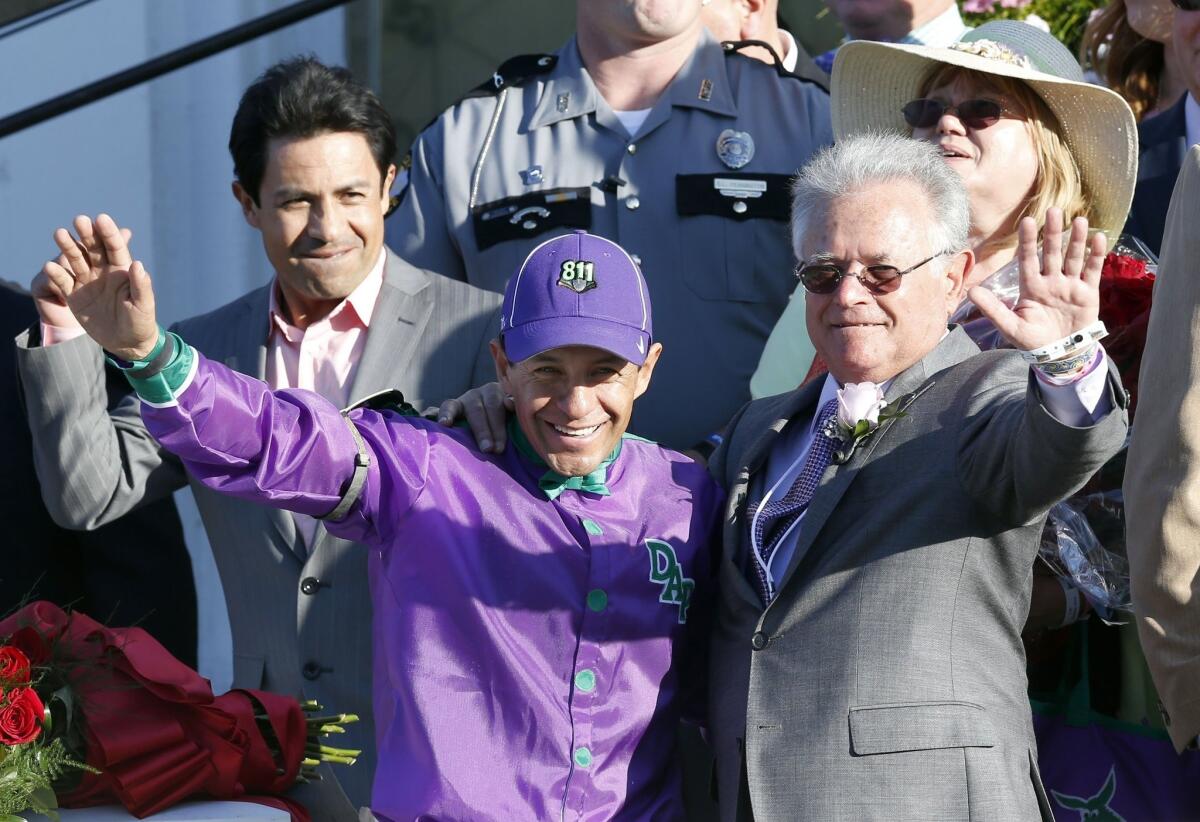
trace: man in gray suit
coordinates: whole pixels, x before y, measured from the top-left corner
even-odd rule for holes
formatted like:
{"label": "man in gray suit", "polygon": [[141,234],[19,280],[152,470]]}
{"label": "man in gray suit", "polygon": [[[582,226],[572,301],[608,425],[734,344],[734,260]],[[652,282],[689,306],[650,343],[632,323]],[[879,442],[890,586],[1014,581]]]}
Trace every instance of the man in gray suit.
{"label": "man in gray suit", "polygon": [[[345,71],[301,58],[272,67],[246,91],[234,119],[230,142],[237,180],[232,186],[248,223],[259,231],[275,275],[272,282],[213,312],[179,323],[176,329],[206,355],[280,388],[310,388],[342,405],[395,386],[417,407],[454,395],[494,375],[487,344],[497,331],[500,296],[406,265],[383,246],[383,221],[394,171],[394,127],[380,102]],[[330,536],[316,520],[230,499],[192,483],[224,587],[233,635],[235,687],[261,688],[315,699],[331,710],[357,713],[362,719],[338,744],[364,750],[358,762],[295,792],[318,820],[357,820],[356,808],[368,804],[375,761],[371,703],[371,613],[365,548]],[[179,462],[147,434],[134,398],[106,413],[101,350],[85,336],[43,273],[35,283],[41,326],[18,338],[18,357],[43,493],[54,519],[69,527],[92,529],[143,503],[164,497],[190,481]],[[93,221],[79,217],[75,228],[91,236]]]}
{"label": "man in gray suit", "polygon": [[1062,213],[1048,213],[1041,261],[1033,219],[1020,226],[1021,298],[1012,310],[978,288],[970,295],[1017,350],[981,353],[960,328],[946,328],[974,259],[967,249],[968,211],[960,179],[934,148],[902,137],[866,136],[840,142],[803,169],[793,191],[793,242],[806,292],[808,331],[831,374],[793,392],[751,403],[734,417],[710,467],[729,490],[710,687],[710,726],[717,751],[719,799],[724,820],[981,820],[1052,819],[1038,775],[1020,635],[1029,604],[1031,574],[1046,511],[1078,487],[1122,445],[1127,425],[1126,396],[1097,341],[1098,287],[1105,242],[1077,218],[1065,249]]}

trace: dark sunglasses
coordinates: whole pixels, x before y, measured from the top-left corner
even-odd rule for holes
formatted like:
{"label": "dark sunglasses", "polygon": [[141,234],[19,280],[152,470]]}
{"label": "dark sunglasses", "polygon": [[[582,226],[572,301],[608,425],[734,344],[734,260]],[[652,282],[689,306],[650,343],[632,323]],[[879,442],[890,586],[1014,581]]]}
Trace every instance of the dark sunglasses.
{"label": "dark sunglasses", "polygon": [[[934,99],[921,98],[910,101],[902,107],[902,113],[907,124],[912,128],[930,128],[936,125],[946,112],[954,112],[964,125],[977,130],[992,126],[999,120],[1004,112],[1003,107],[995,101],[983,99],[969,99],[955,105],[948,105]],[[1200,0],[1185,0],[1189,2],[1200,2]]]}
{"label": "dark sunglasses", "polygon": [[844,277],[854,275],[870,293],[878,295],[891,293],[899,288],[903,276],[941,256],[951,252],[942,251],[904,270],[900,270],[894,266],[878,264],[864,267],[862,273],[852,274],[835,264],[829,263],[799,264],[794,272],[806,290],[815,294],[829,294],[835,291]]}
{"label": "dark sunglasses", "polygon": [[1200,10],[1200,0],[1171,0],[1172,4],[1178,9],[1190,12]]}

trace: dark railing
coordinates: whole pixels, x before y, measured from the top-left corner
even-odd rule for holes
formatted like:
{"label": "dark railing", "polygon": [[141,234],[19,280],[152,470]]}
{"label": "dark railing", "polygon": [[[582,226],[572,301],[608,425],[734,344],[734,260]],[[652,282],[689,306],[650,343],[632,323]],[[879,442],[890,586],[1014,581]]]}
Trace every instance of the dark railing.
{"label": "dark railing", "polygon": [[8,0],[0,9],[0,39],[48,21],[82,6],[89,4],[95,0]]}
{"label": "dark railing", "polygon": [[0,138],[7,136],[160,76],[351,1],[347,0],[302,0],[296,3],[147,61],[0,119]]}

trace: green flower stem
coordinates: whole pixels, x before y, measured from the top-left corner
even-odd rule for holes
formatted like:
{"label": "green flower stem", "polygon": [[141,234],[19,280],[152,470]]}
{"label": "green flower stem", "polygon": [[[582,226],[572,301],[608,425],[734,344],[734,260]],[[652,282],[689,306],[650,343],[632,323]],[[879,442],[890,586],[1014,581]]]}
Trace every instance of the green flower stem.
{"label": "green flower stem", "polygon": [[346,765],[355,765],[356,759],[352,757],[343,757],[326,754],[321,754],[320,761],[333,764]]}
{"label": "green flower stem", "polygon": [[317,717],[309,717],[305,720],[309,726],[319,726],[327,724],[347,724],[359,721],[359,717],[354,714],[338,714],[336,715]]}
{"label": "green flower stem", "polygon": [[347,758],[353,758],[361,755],[361,750],[335,748],[330,746],[315,744],[310,742],[306,747],[306,752],[315,755],[319,755],[323,758],[329,756]]}

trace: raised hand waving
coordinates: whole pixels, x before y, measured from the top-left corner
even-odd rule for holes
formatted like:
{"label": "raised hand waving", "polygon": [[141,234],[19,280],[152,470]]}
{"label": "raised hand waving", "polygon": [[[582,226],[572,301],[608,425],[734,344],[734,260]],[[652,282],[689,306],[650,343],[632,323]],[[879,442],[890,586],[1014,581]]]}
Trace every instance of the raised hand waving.
{"label": "raised hand waving", "polygon": [[43,270],[85,331],[106,350],[119,357],[130,360],[142,359],[152,351],[158,336],[154,299],[150,278],[141,263],[132,259],[125,235],[109,215],[101,214],[94,220],[82,215],[74,220],[75,234],[62,227],[55,231],[53,239],[63,253],[58,259],[48,262]]}
{"label": "raised hand waving", "polygon": [[1036,222],[1030,217],[1023,218],[1018,229],[1019,299],[1010,310],[991,292],[978,286],[970,290],[969,297],[1015,348],[1028,351],[1050,344],[1095,323],[1099,315],[1099,285],[1106,248],[1106,236],[1098,232],[1088,239],[1088,221],[1080,216],[1073,221],[1064,254],[1063,236],[1064,231],[1062,210],[1054,208],[1047,211],[1043,236],[1042,252],[1039,259]]}

